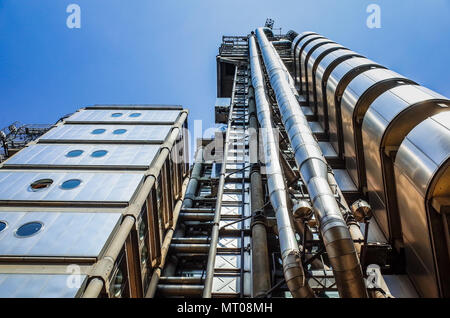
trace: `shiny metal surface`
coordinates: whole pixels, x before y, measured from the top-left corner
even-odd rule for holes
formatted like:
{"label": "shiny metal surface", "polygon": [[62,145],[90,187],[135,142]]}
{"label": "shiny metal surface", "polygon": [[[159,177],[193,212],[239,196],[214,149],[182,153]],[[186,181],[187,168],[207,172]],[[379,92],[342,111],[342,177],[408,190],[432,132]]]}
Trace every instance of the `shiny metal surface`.
{"label": "shiny metal surface", "polygon": [[[1,169],[0,172],[0,204],[7,204],[13,202],[17,202],[26,203],[26,201],[33,202],[65,202],[72,204],[78,204],[98,202],[109,203],[120,203],[125,204],[131,201],[134,195],[144,178],[143,173],[119,173],[115,172],[107,173],[70,172],[18,171],[9,171]],[[37,191],[30,190],[30,184],[37,180],[50,178],[54,181],[48,188]],[[71,190],[64,190],[59,187],[65,180],[78,179],[82,181],[78,187]]]}
{"label": "shiny metal surface", "polygon": [[424,120],[410,131],[400,146],[395,159],[394,168],[397,193],[398,197],[398,206],[402,229],[403,239],[405,247],[406,269],[416,287],[423,297],[443,297],[439,288],[439,271],[435,258],[442,259],[446,256],[433,253],[436,249],[434,239],[438,232],[433,230],[434,224],[430,224],[430,214],[434,214],[430,205],[430,199],[437,194],[441,198],[450,197],[450,188],[446,186],[439,189],[439,193],[435,193],[433,185],[440,183],[435,178],[447,179],[442,181],[448,184],[449,180],[449,173],[443,174],[437,172],[448,170],[450,153],[450,113],[446,111]]}
{"label": "shiny metal surface", "polygon": [[[55,258],[63,257],[72,259],[75,258],[92,258],[92,262],[99,258],[104,250],[121,219],[121,213],[85,212],[78,213],[70,212],[0,212],[0,220],[7,222],[8,227],[0,233],[0,258],[11,256],[31,257],[42,258]],[[20,226],[30,222],[39,222],[43,224],[42,229],[34,235],[29,237],[19,237],[14,233]]]}
{"label": "shiny metal surface", "polygon": [[314,110],[314,114],[317,114],[317,110],[316,84],[315,77],[316,79],[316,71],[319,64],[326,55],[334,51],[341,49],[346,49],[342,45],[334,43],[328,43],[320,46],[311,53],[308,63],[306,67],[307,73],[307,81],[306,81],[308,88],[306,92],[307,100],[309,104]]}
{"label": "shiny metal surface", "polygon": [[262,134],[265,164],[270,201],[276,214],[278,233],[283,264],[283,269],[286,282],[293,297],[312,297],[313,293],[309,287],[305,282],[305,276],[303,268],[300,261],[300,253],[291,221],[288,209],[286,188],[280,163],[279,152],[275,138],[271,116],[270,106],[266,97],[264,80],[254,36],[249,38],[250,57],[252,81],[255,93],[255,100],[257,108],[257,115],[261,128],[264,130]]}
{"label": "shiny metal surface", "polygon": [[335,43],[327,38],[318,38],[308,43],[303,50],[300,58],[302,90],[305,94],[307,102],[309,97],[308,93],[309,91],[308,79],[310,75],[308,74],[309,70],[308,69],[308,65],[311,55],[316,50],[322,46],[326,44]]}
{"label": "shiny metal surface", "polygon": [[328,79],[326,89],[327,107],[329,130],[330,143],[334,148],[337,153],[338,157],[343,159],[344,148],[343,144],[341,112],[341,101],[342,95],[349,82],[356,76],[361,73],[370,69],[379,68],[384,68],[384,67],[368,59],[360,57],[354,57],[344,61],[337,65],[335,69],[331,73]]}
{"label": "shiny metal surface", "polygon": [[297,49],[302,39],[307,36],[316,34],[318,33],[307,31],[297,35],[292,42],[291,48],[293,60],[294,77],[295,83],[298,83],[299,77],[299,71],[298,67],[299,63],[299,56],[300,58],[299,51],[298,52]]}
{"label": "shiny metal surface", "polygon": [[361,57],[361,55],[357,53],[344,48],[333,51],[330,53],[323,57],[323,58],[317,67],[315,76],[316,90],[316,109],[319,123],[321,124],[326,134],[329,132],[328,115],[327,99],[326,90],[328,79],[331,73],[337,65],[346,60],[355,57]]}
{"label": "shiny metal surface", "polygon": [[131,110],[127,109],[117,110],[91,110],[81,109],[68,118],[66,119],[66,123],[94,123],[123,124],[149,124],[153,123],[168,124],[173,124],[176,120],[181,112],[180,110]]}
{"label": "shiny metal surface", "polygon": [[315,33],[308,33],[299,41],[296,48],[294,52],[293,51],[295,58],[295,75],[297,80],[294,83],[294,85],[298,84],[299,86],[300,92],[303,93],[302,90],[303,85],[302,82],[302,65],[301,67],[302,62],[301,57],[303,53],[304,48],[312,41],[316,39],[320,39],[325,37]]}
{"label": "shiny metal surface", "polygon": [[[81,296],[83,286],[86,284],[87,279],[87,275],[55,274],[0,274],[0,298],[73,298]],[[81,284],[81,288],[69,287],[67,283],[69,281],[79,281]]]}
{"label": "shiny metal surface", "polygon": [[[146,170],[154,160],[160,148],[160,145],[103,145],[81,144],[74,145],[66,144],[35,144],[25,148],[9,159],[4,163],[4,167],[9,168],[13,167],[28,168],[56,168],[60,167],[71,168],[99,168],[106,167],[110,169],[135,169]],[[70,151],[82,150],[82,155],[75,157],[71,157],[67,155]],[[92,153],[103,150],[107,151],[106,155],[101,157],[94,157]]]}
{"label": "shiny metal surface", "polygon": [[344,156],[346,167],[352,179],[360,191],[364,191],[367,186],[366,181],[364,156],[361,131],[362,121],[366,112],[370,105],[380,94],[393,87],[405,84],[413,84],[412,81],[399,74],[387,69],[376,68],[364,72],[356,76],[348,85],[342,95],[341,108],[344,150]]}
{"label": "shiny metal surface", "polygon": [[405,137],[414,127],[429,116],[448,110],[448,100],[443,96],[423,87],[415,85],[401,85],[385,92],[375,99],[367,111],[362,124],[362,139],[364,146],[364,157],[366,169],[369,201],[373,209],[374,215],[385,235],[391,240],[401,239],[400,219],[396,208],[395,185],[392,181],[394,177],[392,173],[392,162],[395,158],[395,153]]}
{"label": "shiny metal surface", "polygon": [[282,120],[292,146],[300,173],[309,193],[313,206],[316,218],[320,225],[320,230],[336,280],[337,286],[341,297],[367,297],[367,293],[358,256],[348,228],[328,182],[328,166],[310,128],[307,120],[298,103],[293,86],[293,80],[287,71],[277,53],[273,48],[261,29],[257,29],[256,33],[271,85],[275,93]]}
{"label": "shiny metal surface", "polygon": [[[72,125],[68,124],[53,128],[39,139],[39,143],[48,142],[69,142],[108,143],[162,143],[165,139],[173,127],[169,125],[95,125]],[[91,134],[96,129],[105,129],[105,132],[101,134]],[[126,129],[127,131],[123,134],[114,134],[113,132],[119,129]]]}

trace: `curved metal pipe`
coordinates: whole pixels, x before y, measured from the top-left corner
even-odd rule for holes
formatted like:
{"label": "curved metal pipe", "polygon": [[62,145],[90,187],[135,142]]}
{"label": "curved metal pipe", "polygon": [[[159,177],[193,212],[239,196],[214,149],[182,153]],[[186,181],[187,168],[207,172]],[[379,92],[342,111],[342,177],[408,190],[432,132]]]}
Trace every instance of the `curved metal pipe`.
{"label": "curved metal pipe", "polygon": [[316,140],[310,128],[307,120],[296,98],[295,90],[291,76],[284,66],[278,54],[268,40],[262,29],[258,28],[256,32],[266,69],[268,73],[271,85],[274,90],[284,125],[289,137],[302,178],[308,190],[313,205],[314,211],[325,246],[334,274],[340,297],[356,297],[367,298],[368,296],[360,263],[348,228],[328,182],[328,165]]}
{"label": "curved metal pipe", "polygon": [[306,280],[300,257],[300,252],[291,221],[288,206],[284,180],[280,164],[279,151],[275,139],[271,118],[271,114],[264,87],[263,75],[260,63],[254,36],[249,37],[249,49],[251,68],[252,81],[255,93],[255,98],[257,109],[257,116],[262,129],[263,145],[266,163],[265,164],[268,181],[269,194],[271,202],[276,214],[284,276],[288,287],[293,297],[313,297],[314,295]]}

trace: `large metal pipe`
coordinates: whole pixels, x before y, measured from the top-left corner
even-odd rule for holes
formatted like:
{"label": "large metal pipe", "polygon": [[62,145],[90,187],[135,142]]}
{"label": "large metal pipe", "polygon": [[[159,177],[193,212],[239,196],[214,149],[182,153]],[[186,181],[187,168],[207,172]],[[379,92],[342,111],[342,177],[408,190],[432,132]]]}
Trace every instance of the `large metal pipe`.
{"label": "large metal pipe", "polygon": [[192,169],[191,176],[186,192],[185,197],[183,204],[183,208],[191,208],[197,193],[199,181],[197,180],[201,177],[203,169],[203,148],[199,147],[197,150],[195,161],[194,165]]}
{"label": "large metal pipe", "polygon": [[269,77],[271,85],[275,93],[282,120],[289,137],[302,178],[308,190],[313,205],[314,211],[325,246],[334,274],[340,297],[356,297],[367,298],[368,296],[359,259],[348,228],[328,182],[328,165],[316,140],[310,128],[307,120],[296,98],[292,79],[283,64],[278,54],[269,41],[262,29],[258,28],[256,32],[263,58]]}
{"label": "large metal pipe", "polygon": [[[266,218],[264,212],[264,197],[262,181],[260,170],[260,166],[258,162],[258,125],[256,105],[254,95],[254,89],[251,85],[249,88],[249,99],[248,103],[249,117],[249,128],[250,142],[252,146],[249,147],[250,156],[252,165],[250,175],[251,207],[252,218],[251,227],[252,234],[251,238],[252,246],[252,297],[262,297],[266,296],[271,287],[271,282],[269,260],[267,241]],[[251,76],[249,81],[251,84]]]}
{"label": "large metal pipe", "polygon": [[268,180],[269,197],[276,214],[277,223],[283,268],[286,283],[293,297],[313,297],[314,295],[310,287],[306,282],[304,271],[301,263],[300,252],[291,221],[288,206],[285,184],[280,164],[279,153],[274,134],[270,108],[265,93],[263,76],[255,40],[253,34],[249,39],[250,59],[251,67],[252,81],[255,92],[255,97],[257,109],[257,115],[262,131],[266,173]]}

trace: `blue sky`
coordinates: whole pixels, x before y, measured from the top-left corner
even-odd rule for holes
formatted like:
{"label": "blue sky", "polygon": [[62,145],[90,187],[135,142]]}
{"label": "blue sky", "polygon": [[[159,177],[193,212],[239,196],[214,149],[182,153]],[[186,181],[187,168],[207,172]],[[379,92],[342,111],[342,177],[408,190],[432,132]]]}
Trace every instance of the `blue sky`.
{"label": "blue sky", "polygon": [[[216,71],[215,58],[222,35],[245,35],[265,22],[266,17],[275,18],[276,27],[282,27],[283,32],[293,29],[299,32],[310,30],[318,32],[448,97],[450,93],[448,77],[450,73],[450,0],[375,0],[369,1],[357,0],[271,1],[221,0],[167,0],[161,1],[137,0],[0,0],[0,129],[17,120],[26,123],[52,123],[62,116],[86,105],[112,103],[182,104],[190,109],[190,121],[201,119],[205,128],[213,125],[214,117],[213,106],[216,95]],[[66,6],[76,2],[81,8],[81,29],[67,29],[66,24]],[[371,2],[381,5],[381,29],[366,28],[366,8]]]}

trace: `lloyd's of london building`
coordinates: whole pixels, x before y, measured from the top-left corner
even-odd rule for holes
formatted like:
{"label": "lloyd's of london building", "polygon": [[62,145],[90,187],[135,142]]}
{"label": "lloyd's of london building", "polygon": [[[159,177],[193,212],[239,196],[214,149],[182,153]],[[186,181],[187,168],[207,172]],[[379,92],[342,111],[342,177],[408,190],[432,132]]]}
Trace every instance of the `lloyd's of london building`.
{"label": "lloyd's of london building", "polygon": [[0,297],[288,297],[301,298],[324,297],[362,298],[415,297],[449,297],[450,239],[450,167],[450,100],[317,33],[292,31],[275,36],[270,24],[242,36],[224,36],[217,57],[217,98],[215,109],[216,123],[224,125],[214,139],[198,140],[192,165],[188,164],[187,109],[177,106],[125,105],[99,105],[85,107],[54,125],[51,129],[0,164]]}

